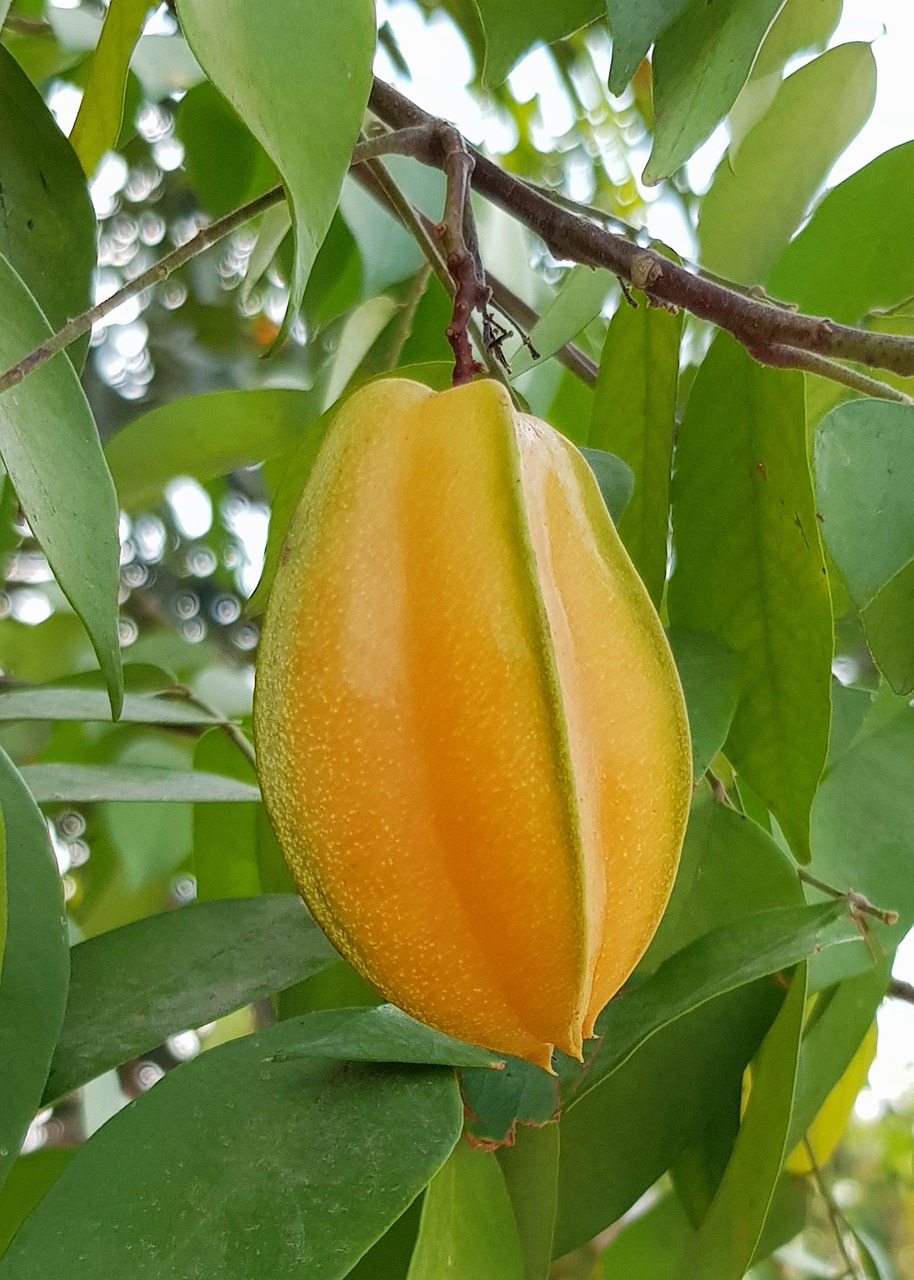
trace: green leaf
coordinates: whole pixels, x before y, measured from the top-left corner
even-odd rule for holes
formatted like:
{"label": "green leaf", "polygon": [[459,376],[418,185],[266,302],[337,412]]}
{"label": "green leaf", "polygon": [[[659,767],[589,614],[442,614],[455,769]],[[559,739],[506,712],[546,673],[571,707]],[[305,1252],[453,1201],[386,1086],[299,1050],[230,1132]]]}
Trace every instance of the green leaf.
{"label": "green leaf", "polygon": [[499,1164],[494,1154],[470,1147],[462,1140],[454,1148],[447,1162],[430,1183],[425,1195],[418,1237],[406,1280],[441,1280],[446,1277],[456,1280],[480,1280],[483,1276],[503,1280],[524,1280],[524,1265],[510,1201]]}
{"label": "green leaf", "polygon": [[[248,603],[248,614],[256,615],[264,611],[289,525],[325,435],[343,401],[341,400],[329,408],[318,418],[309,424],[306,433],[288,462],[283,479],[273,501],[264,565],[260,580]],[[432,362],[416,366],[407,366],[397,370],[396,376],[416,379],[438,390],[443,390],[450,385],[453,365],[442,362]]]}
{"label": "green leaf", "polygon": [[736,767],[775,815],[798,859],[808,860],[808,815],[827,754],[832,650],[831,607],[806,448],[805,409],[802,376],[759,366],[728,334],[717,336],[691,388],[677,450],[673,486],[674,569],[667,602],[672,626],[717,636],[739,656],[743,684],[726,751]]}
{"label": "green leaf", "polygon": [[335,1062],[275,1059],[297,1028],[282,1024],[209,1051],[175,1070],[110,1121],[86,1142],[16,1237],[0,1264],[2,1280],[37,1280],[57,1273],[73,1280],[129,1275],[138,1280],[160,1280],[164,1276],[219,1276],[220,1280],[278,1280],[307,1276],[309,1280],[339,1280],[404,1211],[445,1161],[460,1133],[462,1109],[453,1073],[442,1068],[347,1065]]}
{"label": "green leaf", "polygon": [[[225,100],[210,82],[206,81],[190,90],[178,104],[175,117],[175,132],[185,149],[184,167],[189,184],[199,198],[204,209],[214,218],[221,217],[275,183],[277,177],[274,167],[257,141]],[[264,215],[264,220],[279,211],[285,219],[284,235],[290,224],[287,207],[283,201]]]}
{"label": "green leaf", "polygon": [[264,390],[232,390],[180,398],[140,416],[123,428],[107,443],[106,454],[122,507],[133,510],[158,502],[167,483],[176,475],[189,475],[202,482],[275,456],[297,445],[319,408],[316,396],[307,391],[272,388]]}
{"label": "green leaf", "polygon": [[[70,360],[62,352],[0,396],[0,456],[16,491],[25,518],[44,551],[60,587],[85,626],[106,679],[113,716],[117,717],[124,691],[117,623],[119,571],[118,511],[115,494],[89,405]],[[49,325],[24,283],[5,259],[0,256],[0,310],[5,318],[0,334],[0,366],[11,367],[50,336]]]}
{"label": "green leaf", "polygon": [[907,695],[914,691],[914,646],[911,641],[914,634],[914,560],[890,580],[861,613],[867,644],[876,664],[896,693]]}
{"label": "green leaf", "polygon": [[634,492],[619,525],[619,533],[655,605],[659,605],[666,577],[669,524],[669,493],[674,433],[682,317],[645,304],[636,308],[620,305],[611,320],[604,344],[594,398],[588,444],[618,455],[632,468],[635,477]]}
{"label": "green leaf", "polygon": [[[607,269],[578,265],[566,273],[559,289],[529,334],[529,340],[541,361],[551,357],[567,343],[572,341],[601,311],[618,287],[616,277]],[[510,358],[512,380],[518,378],[536,364],[528,346],[522,344]]]}
{"label": "green leaf", "polygon": [[62,889],[45,822],[7,755],[0,749],[0,800],[7,840],[6,885],[7,911],[6,945],[0,989],[0,1075],[3,1081],[3,1104],[0,1108],[0,1184],[17,1158],[23,1139],[39,1105],[64,1014],[69,974],[67,928]]}
{"label": "green leaf", "polygon": [[282,337],[287,333],[302,300],[312,265],[335,212],[353,148],[357,140],[370,89],[375,38],[375,18],[373,0],[337,0],[329,6],[316,0],[277,0],[253,14],[246,0],[178,0],[178,12],[184,34],[204,69],[270,155],[282,175],[292,210],[296,247],[294,268]]}
{"label": "green leaf", "polygon": [[552,1256],[557,1199],[557,1186],[560,1146],[560,1125],[549,1124],[539,1128],[521,1126],[516,1130],[514,1146],[500,1148],[497,1155],[513,1210],[524,1263],[524,1280],[547,1280]]}
{"label": "green leaf", "polygon": [[6,857],[6,830],[2,812],[0,807],[0,977],[2,977],[3,960],[5,952],[8,923],[8,915]]}
{"label": "green leaf", "polygon": [[456,1066],[481,1069],[499,1075],[504,1064],[502,1058],[492,1052],[464,1043],[424,1025],[390,1004],[373,1007],[323,1009],[298,1018],[300,1038],[279,1052],[279,1059],[283,1061],[306,1057],[353,1061],[410,1063],[420,1065]]}
{"label": "green leaf", "polygon": [[510,1057],[505,1060],[504,1069],[496,1075],[490,1071],[466,1070],[462,1072],[462,1092],[467,1108],[466,1129],[472,1139],[492,1147],[510,1144],[514,1140],[518,1123],[541,1126],[555,1119],[559,1109],[558,1078],[527,1062]]}
{"label": "green leaf", "polygon": [[[0,721],[111,721],[110,702],[101,690],[60,686],[18,687],[0,694]],[[126,694],[120,718],[121,723],[191,726],[208,726],[220,723],[220,717],[176,697]]]}
{"label": "green leaf", "polygon": [[782,254],[769,279],[769,290],[776,296],[796,303],[801,310],[829,317],[841,323],[853,324],[870,310],[888,309],[914,295],[914,245],[906,233],[914,214],[914,142],[908,142],[887,151],[830,191],[824,198],[809,221]]}
{"label": "green leaf", "polygon": [[609,79],[609,91],[616,96],[621,94],[655,41],[691,4],[693,0],[607,0],[607,5],[612,43],[612,61]]}
{"label": "green leaf", "polygon": [[664,962],[642,985],[611,1002],[597,1021],[598,1047],[583,1068],[577,1068],[577,1079],[569,1074],[568,1105],[585,1095],[626,1062],[637,1049],[657,1031],[709,1001],[750,982],[801,962],[817,949],[860,939],[852,925],[838,933],[831,927],[847,913],[847,904],[840,900],[809,907],[776,908],[755,913],[706,934]]}
{"label": "green leaf", "polygon": [[706,1005],[662,1029],[598,1087],[579,1100],[562,1116],[558,1214],[554,1249],[557,1255],[582,1245],[618,1219],[656,1182],[689,1144],[699,1139],[722,1098],[738,1088],[745,1068],[771,1024],[784,996],[779,986],[771,979],[750,985]]}
{"label": "green leaf", "polygon": [[260,801],[259,788],[220,775],[140,765],[86,765],[56,763],[23,766],[22,776],[38,803],[69,801],[87,803],[111,801],[220,802],[222,801],[249,802]]}
{"label": "green leaf", "polygon": [[583,447],[581,451],[595,477],[608,512],[615,524],[621,519],[631,498],[635,481],[633,471],[622,459],[611,453],[598,449]]}
{"label": "green leaf", "polygon": [[[889,927],[869,918],[867,923],[874,954],[895,949],[914,922],[914,878],[910,873],[910,834],[914,826],[914,790],[909,783],[914,774],[914,710],[906,706],[885,725],[859,739],[827,774],[819,790],[812,816],[812,872],[821,880],[838,889],[855,889],[881,908],[897,910],[900,920]],[[827,954],[816,958],[812,968],[816,988],[871,968],[873,960],[869,949],[856,954],[857,948],[839,948],[845,955]]]}
{"label": "green leaf", "polygon": [[671,628],[668,636],[685,696],[692,744],[694,778],[699,778],[706,772],[714,758],[723,747],[729,732],[739,698],[740,684],[739,662],[731,649],[719,639],[708,635]]}
{"label": "green leaf", "polygon": [[643,1212],[625,1223],[601,1253],[598,1267],[590,1280],[613,1280],[617,1277],[623,1277],[627,1280],[674,1280],[675,1271],[686,1242],[693,1233],[677,1195],[667,1191]]}
{"label": "green leaf", "polygon": [[4,1253],[22,1222],[37,1205],[66,1166],[73,1153],[73,1148],[46,1146],[19,1158],[14,1163],[5,1182],[0,1190],[0,1257]]}
{"label": "green leaf", "polygon": [[91,176],[105,152],[115,147],[121,127],[129,62],[150,8],[149,0],[111,0],[91,64],[88,78],[70,140],[86,174]]}
{"label": "green leaf", "polygon": [[869,44],[847,43],[830,50],[787,77],[767,112],[744,140],[735,159],[724,157],[701,207],[698,229],[702,263],[710,270],[745,283],[762,283],[801,222],[809,204],[837,159],[869,117],[875,99],[877,67]]}
{"label": "green leaf", "polygon": [[[5,123],[0,138],[0,171],[3,175],[3,216],[0,220],[0,250],[24,282],[54,330],[90,306],[91,281],[96,262],[96,218],[79,161],[40,94],[7,49],[0,47],[0,115]],[[80,365],[88,345],[88,337],[69,350],[75,364]],[[26,353],[27,347],[14,355],[9,349],[2,352],[4,369]],[[7,327],[13,323],[4,303],[3,309]],[[33,345],[48,336],[43,331]]]}
{"label": "green leaf", "polygon": [[[260,806],[239,808],[233,802],[194,805],[193,826],[194,869],[198,901],[258,895],[262,888],[257,859],[258,824],[261,818]],[[253,768],[230,739],[222,731],[214,730],[204,735],[197,744],[194,754],[194,770],[230,776],[244,783],[256,784],[256,776]]]}
{"label": "green leaf", "polygon": [[890,954],[868,971],[820,994],[815,1005],[801,1044],[796,1091],[787,1150],[791,1152],[802,1139],[831,1092],[845,1073],[873,1022],[887,990],[894,956]]}
{"label": "green leaf", "polygon": [[803,965],[795,973],[782,1008],[763,1043],[752,1070],[752,1087],[730,1160],[717,1193],[695,1237],[688,1242],[676,1275],[682,1280],[741,1280],[751,1262],[771,1205],[786,1150],[806,996],[806,969]]}
{"label": "green leaf", "polygon": [[190,904],[105,933],[77,945],[71,951],[72,974],[65,1018],[43,1096],[48,1103],[107,1071],[156,1047],[170,1035],[199,1026],[289,986],[335,963],[339,959],[296,896],[278,895],[238,900]]}
{"label": "green leaf", "polygon": [[559,6],[552,0],[475,0],[485,35],[486,49],[483,81],[490,89],[503,82],[516,62],[535,42],[552,43],[605,15],[605,0],[564,0]]}
{"label": "green leaf", "polygon": [[746,81],[760,44],[784,0],[733,0],[728,4],[691,4],[676,22],[665,30],[657,42],[653,60],[654,143],[642,180],[651,186],[679,169],[726,115]]}

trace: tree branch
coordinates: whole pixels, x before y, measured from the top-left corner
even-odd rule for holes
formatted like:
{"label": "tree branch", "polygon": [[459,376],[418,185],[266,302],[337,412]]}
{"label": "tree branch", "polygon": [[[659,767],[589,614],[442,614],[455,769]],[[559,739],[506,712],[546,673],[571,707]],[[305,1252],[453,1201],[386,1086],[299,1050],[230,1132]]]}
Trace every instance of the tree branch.
{"label": "tree branch", "polygon": [[[681,308],[726,330],[764,363],[771,352],[783,364],[783,347],[889,370],[903,376],[914,376],[914,339],[892,334],[874,333],[774,306],[696,274],[660,255],[577,215],[559,205],[475,151],[474,189],[499,205],[539,235],[556,258],[609,269],[625,281],[642,290],[654,304]],[[432,123],[434,119],[387,83],[375,78],[369,107],[385,123],[398,131]],[[423,154],[412,152],[425,162],[440,168],[441,160],[429,149]]]}

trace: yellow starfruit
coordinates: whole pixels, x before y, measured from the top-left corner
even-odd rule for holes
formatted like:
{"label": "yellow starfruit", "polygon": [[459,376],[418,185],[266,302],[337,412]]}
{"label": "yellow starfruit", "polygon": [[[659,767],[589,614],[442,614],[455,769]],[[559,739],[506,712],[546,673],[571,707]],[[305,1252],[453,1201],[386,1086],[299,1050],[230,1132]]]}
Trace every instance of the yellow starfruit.
{"label": "yellow starfruit", "polygon": [[613,526],[582,454],[545,423],[515,410],[504,387],[485,380],[437,394],[415,382],[390,378],[368,384],[346,401],[327,433],[293,519],[273,585],[258,661],[254,717],[261,789],[279,842],[300,891],[328,937],[377,991],[421,1021],[458,1038],[549,1067],[553,1045],[578,1057],[599,1013],[632,971],[657,928],[675,876],[691,793],[689,738],[681,689],[660,622]]}

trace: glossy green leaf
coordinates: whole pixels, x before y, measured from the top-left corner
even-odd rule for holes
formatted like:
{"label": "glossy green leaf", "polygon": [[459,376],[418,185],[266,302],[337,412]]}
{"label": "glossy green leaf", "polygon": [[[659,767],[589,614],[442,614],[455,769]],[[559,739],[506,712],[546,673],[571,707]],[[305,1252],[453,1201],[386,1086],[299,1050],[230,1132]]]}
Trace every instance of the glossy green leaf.
{"label": "glossy green leaf", "polygon": [[295,263],[283,333],[287,332],[302,299],[313,262],[329,227],[361,126],[370,88],[375,37],[375,18],[373,0],[336,0],[332,7],[315,0],[277,0],[253,14],[246,0],[179,0],[178,12],[184,34],[204,69],[275,162],[288,192],[296,241]]}
{"label": "glossy green leaf", "polygon": [[[897,910],[900,920],[890,927],[871,919],[867,921],[870,942],[875,954],[894,949],[914,922],[914,878],[910,873],[910,833],[914,826],[914,790],[909,783],[914,774],[914,710],[903,704],[903,709],[879,729],[860,737],[825,776],[812,812],[812,873],[824,882],[840,890],[853,888],[881,908]],[[816,958],[812,970],[817,987],[869,969],[874,959],[869,949],[839,948],[843,955],[827,954]]]}
{"label": "glossy green leaf", "polygon": [[[54,329],[90,306],[92,276],[96,263],[96,218],[79,161],[40,94],[7,49],[0,47],[0,113],[5,124],[0,137],[0,172],[3,176],[3,216],[0,220],[0,250],[19,275]],[[4,369],[27,352],[28,346],[19,351],[2,350]],[[73,363],[81,364],[88,342],[87,338],[69,351],[80,353]],[[3,310],[8,325],[12,324],[4,302]],[[42,332],[34,341],[35,346],[47,335]],[[15,334],[6,339],[11,349]]]}
{"label": "glossy green leaf", "polygon": [[120,131],[123,114],[126,83],[130,59],[150,8],[149,0],[111,0],[95,52],[70,140],[86,174],[91,176],[105,152],[114,148]]}
{"label": "glossy green leaf", "polygon": [[467,1106],[466,1129],[472,1139],[491,1146],[509,1145],[514,1139],[518,1123],[543,1126],[556,1117],[560,1103],[558,1078],[527,1062],[509,1057],[497,1076],[490,1071],[468,1070],[462,1072],[462,1093]]}
{"label": "glossy green leaf", "polygon": [[[618,286],[616,278],[609,270],[577,265],[567,272],[556,295],[545,309],[528,336],[539,360],[545,360],[577,336],[601,311]],[[516,378],[531,369],[536,363],[528,347],[522,344],[510,357],[512,377]],[[594,439],[595,446],[611,448]]]}
{"label": "glossy green leaf", "polygon": [[612,61],[609,80],[610,91],[616,95],[621,94],[655,41],[691,4],[693,0],[606,0],[612,41]]}
{"label": "glossy green leaf", "polygon": [[505,80],[512,67],[534,42],[551,43],[605,15],[605,0],[565,0],[559,5],[552,0],[475,0],[485,35],[486,50],[483,77],[487,86],[493,87]]}
{"label": "glossy green leaf", "polygon": [[611,453],[598,449],[583,447],[581,451],[593,473],[608,511],[613,520],[617,524],[624,514],[632,495],[635,481],[633,471],[622,459]]}
{"label": "glossy green leaf", "polygon": [[679,1280],[741,1280],[750,1264],[765,1225],[786,1150],[794,1092],[806,993],[806,968],[802,965],[794,974],[787,997],[753,1064],[751,1092],[731,1157],[717,1193],[695,1237],[688,1242],[676,1274]]}
{"label": "glossy green leaf", "polygon": [[[260,580],[248,603],[248,614],[255,615],[264,611],[290,522],[325,435],[341,405],[339,401],[310,424],[304,437],[288,462],[282,482],[274,498],[263,569]],[[402,367],[396,371],[396,376],[416,379],[438,390],[443,390],[450,386],[453,366],[443,362],[431,362],[422,365]]]}
{"label": "glossy green leaf", "polygon": [[38,803],[69,801],[87,803],[115,801],[216,802],[224,801],[245,802],[260,801],[259,788],[220,775],[136,765],[89,765],[56,763],[23,766],[22,776]]}
{"label": "glossy green leaf", "polygon": [[887,990],[894,956],[890,954],[867,971],[819,994],[803,1037],[799,1060],[796,1092],[787,1147],[789,1153],[800,1142],[834,1087],[845,1073],[873,1022]]}
{"label": "glossy green leaf", "polygon": [[66,1166],[73,1153],[73,1149],[64,1147],[44,1147],[17,1159],[0,1191],[0,1256],[5,1251],[21,1223],[37,1205]]}
{"label": "glossy green leaf", "polygon": [[9,758],[0,749],[0,800],[7,842],[6,881],[7,919],[6,945],[0,988],[0,1074],[3,1080],[3,1104],[0,1108],[0,1184],[5,1178],[17,1156],[27,1130],[38,1108],[64,1014],[69,974],[67,928],[62,889],[45,822]]}
{"label": "glossy green leaf", "polygon": [[723,1095],[737,1086],[781,1004],[783,992],[772,979],[750,985],[706,1005],[662,1029],[598,1087],[578,1101],[562,1115],[559,1196],[554,1249],[557,1255],[582,1245],[617,1220],[667,1171],[685,1147],[699,1138]]}
{"label": "glossy green leaf", "polygon": [[560,1149],[560,1125],[550,1124],[539,1128],[524,1126],[517,1127],[513,1146],[500,1148],[497,1155],[512,1206],[524,1264],[524,1280],[547,1280],[552,1256],[557,1199],[557,1185]]}
{"label": "glossy green leaf", "polygon": [[804,228],[787,247],[769,277],[769,289],[775,296],[796,303],[801,310],[853,325],[868,311],[891,307],[914,295],[914,245],[906,233],[914,213],[914,142],[908,142],[886,151],[829,192]]}
{"label": "glossy green leaf", "polygon": [[128,1274],[138,1280],[160,1280],[164,1276],[218,1275],[223,1280],[340,1279],[404,1211],[445,1161],[460,1134],[462,1108],[453,1072],[446,1069],[275,1060],[297,1028],[281,1024],[210,1051],[173,1071],[86,1141],[0,1261],[1,1280],[37,1280],[56,1273],[77,1280]]}
{"label": "glossy green leaf", "polygon": [[289,986],[335,963],[338,957],[296,896],[278,895],[239,900],[191,904],[105,933],[77,945],[71,951],[72,973],[66,1015],[47,1081],[45,1101],[52,1101],[110,1069],[156,1047],[170,1035],[199,1026]]}
{"label": "glossy green leaf", "polygon": [[660,1030],[703,1004],[752,981],[799,963],[816,950],[860,938],[851,925],[837,933],[832,926],[848,913],[845,902],[835,901],[813,907],[787,907],[758,912],[711,931],[668,959],[642,985],[609,1004],[596,1023],[601,1042],[576,1081],[571,1083],[568,1095],[571,1100],[585,1095],[630,1058],[639,1046]]}
{"label": "glossy green leaf", "polygon": [[655,124],[653,148],[644,173],[644,180],[649,186],[675,173],[707,138],[729,110],[746,81],[757,52],[783,0],[734,0],[728,4],[691,4],[674,24],[668,27],[657,42],[653,59],[653,97]]}
{"label": "glossy green leaf", "polygon": [[[255,896],[262,888],[257,859],[257,831],[260,818],[259,806],[246,806],[241,810],[232,802],[198,804],[194,806],[193,829],[194,869],[197,897],[200,901]],[[253,768],[230,739],[222,731],[216,730],[204,735],[197,744],[194,754],[194,769],[231,777],[248,784],[257,784]]]}
{"label": "glossy green leaf", "polygon": [[734,764],[777,818],[796,856],[807,860],[809,812],[826,756],[828,742],[833,621],[806,447],[805,412],[802,376],[759,366],[729,335],[719,334],[699,370],[689,396],[677,450],[673,486],[674,570],[667,599],[672,626],[717,636],[739,656],[743,684],[726,749]]}
{"label": "glossy green leaf", "polygon": [[830,50],[787,77],[767,112],[744,140],[735,160],[724,157],[701,207],[698,229],[702,263],[715,272],[747,284],[764,282],[777,259],[800,224],[811,201],[836,160],[869,117],[875,99],[876,65],[869,43],[846,43]]}
{"label": "glossy green leaf", "polygon": [[[118,511],[115,494],[89,405],[70,360],[62,352],[0,396],[0,456],[16,491],[25,518],[44,551],[60,587],[85,626],[106,679],[113,714],[117,716],[124,691],[117,623],[117,596],[119,577]],[[7,369],[47,339],[51,330],[31,294],[8,262],[0,256],[0,310],[5,318],[0,334],[0,365]]]}
{"label": "glossy green leaf", "polygon": [[729,155],[734,164],[739,150],[746,136],[765,113],[778,93],[784,68],[794,56],[811,49],[822,51],[841,18],[843,0],[787,0],[770,29],[754,63],[750,77],[730,111],[727,123],[730,136]]}
{"label": "glossy green leaf", "polygon": [[[60,686],[17,687],[0,694],[0,721],[36,720],[73,721],[110,721],[111,713],[108,698],[101,690]],[[126,694],[120,718],[121,723],[199,726],[219,724],[219,717],[177,697]]]}
{"label": "glossy green leaf", "polygon": [[675,1271],[687,1240],[694,1234],[676,1193],[666,1192],[643,1212],[625,1223],[601,1253],[598,1265],[590,1280],[659,1280],[674,1280]]}
{"label": "glossy green leaf", "polygon": [[456,1280],[480,1280],[481,1276],[501,1280],[524,1280],[524,1265],[511,1205],[499,1164],[494,1154],[470,1147],[462,1140],[454,1148],[448,1160],[429,1185],[425,1195],[418,1237],[406,1280],[441,1280],[446,1277]]}
{"label": "glossy green leaf", "polygon": [[298,1020],[300,1038],[279,1052],[279,1059],[284,1060],[306,1057],[352,1061],[410,1063],[420,1065],[441,1065],[480,1069],[499,1074],[504,1065],[503,1059],[489,1051],[454,1039],[419,1022],[391,1004],[371,1007],[331,1008],[311,1012]]}
{"label": "glossy green leaf", "polygon": [[594,398],[588,444],[618,455],[633,469],[635,480],[633,495],[619,524],[619,533],[655,605],[659,606],[666,577],[669,524],[669,493],[675,418],[682,317],[645,304],[634,308],[620,304],[612,318],[604,344]]}
{"label": "glossy green leaf", "polygon": [[694,777],[701,778],[726,741],[738,702],[740,689],[739,664],[735,654],[726,644],[712,636],[673,628],[667,633],[686,700],[692,747]]}
{"label": "glossy green leaf", "polygon": [[[175,119],[175,132],[185,149],[184,165],[188,181],[210,217],[219,218],[276,182],[275,169],[258,142],[223,97],[208,80],[189,91],[178,104]],[[282,202],[264,215],[265,219],[280,209],[286,220],[283,236],[291,225],[286,204]],[[263,270],[273,255],[272,251]]]}
{"label": "glossy green leaf", "polygon": [[320,409],[312,392],[272,388],[264,390],[234,390],[180,398],[140,416],[123,428],[107,443],[106,454],[122,507],[132,511],[159,501],[168,482],[177,475],[190,475],[203,483],[234,469],[250,466],[294,447]]}

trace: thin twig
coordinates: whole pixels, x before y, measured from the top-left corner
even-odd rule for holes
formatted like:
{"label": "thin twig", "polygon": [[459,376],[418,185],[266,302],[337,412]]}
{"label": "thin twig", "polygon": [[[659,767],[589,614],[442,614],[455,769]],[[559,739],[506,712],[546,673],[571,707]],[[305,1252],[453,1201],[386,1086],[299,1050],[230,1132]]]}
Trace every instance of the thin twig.
{"label": "thin twig", "polygon": [[256,758],[254,746],[241,729],[239,725],[200,698],[186,685],[176,685],[163,692],[163,696],[174,698],[194,707],[214,719],[214,726],[223,731],[239,750],[251,766],[256,772]]}
{"label": "thin twig", "polygon": [[803,1144],[817,1188],[825,1206],[836,1244],[846,1267],[844,1275],[852,1280],[868,1280],[867,1274],[858,1252],[852,1231],[826,1183],[808,1138],[804,1136]]}
{"label": "thin twig", "polygon": [[773,345],[769,347],[748,348],[750,354],[761,363],[780,368],[795,369],[816,374],[857,391],[866,396],[883,399],[907,405],[914,405],[914,397],[883,381],[875,379],[855,369],[825,357],[793,347]]}
{"label": "thin twig", "polygon": [[[447,267],[455,286],[453,314],[446,334],[454,352],[455,362],[453,381],[455,386],[466,384],[484,368],[474,360],[468,337],[469,321],[475,310],[483,315],[489,294],[479,263],[470,199],[470,183],[475,161],[462,135],[452,126],[441,124],[437,131],[446,181],[445,209],[441,222],[436,229],[444,249]],[[467,230],[473,248],[468,247]]]}
{"label": "thin twig", "polygon": [[899,919],[898,912],[891,909],[882,909],[875,906],[862,894],[850,889],[846,890],[839,889],[822,881],[803,868],[797,868],[797,874],[803,882],[836,899],[847,900],[853,916],[866,915],[874,917],[887,925],[894,925]]}
{"label": "thin twig", "polygon": [[[914,339],[900,335],[875,333],[772,305],[698,275],[649,248],[645,248],[563,208],[475,151],[474,189],[502,207],[540,236],[555,258],[607,269],[646,292],[654,304],[677,306],[728,331],[748,349],[763,354],[782,346],[889,370],[903,376],[914,376]],[[375,79],[369,105],[379,118],[396,130],[429,123],[434,119],[388,84]],[[431,155],[424,161],[440,168],[441,160]]]}
{"label": "thin twig", "polygon": [[892,978],[890,982],[886,993],[889,998],[897,999],[909,1003],[914,1004],[914,985],[899,979]]}

